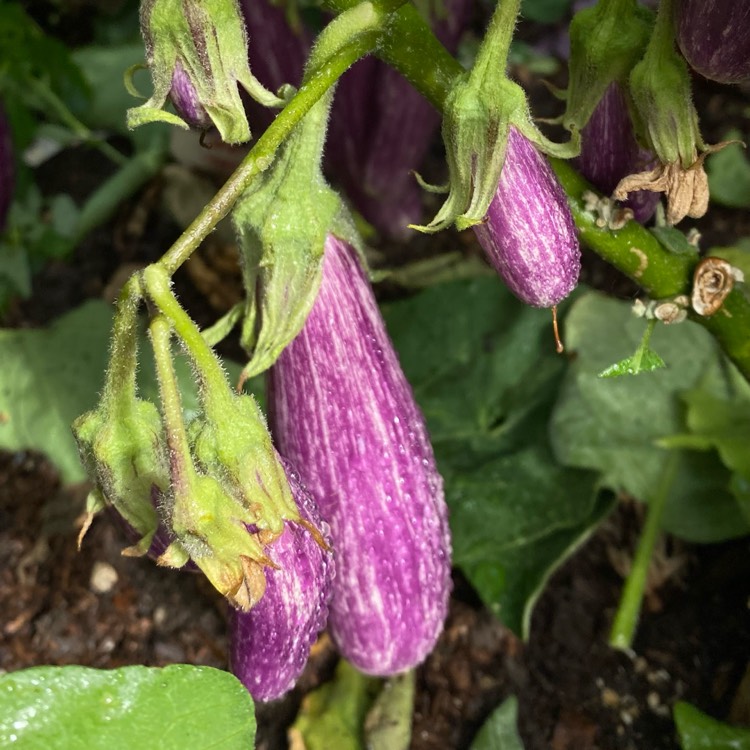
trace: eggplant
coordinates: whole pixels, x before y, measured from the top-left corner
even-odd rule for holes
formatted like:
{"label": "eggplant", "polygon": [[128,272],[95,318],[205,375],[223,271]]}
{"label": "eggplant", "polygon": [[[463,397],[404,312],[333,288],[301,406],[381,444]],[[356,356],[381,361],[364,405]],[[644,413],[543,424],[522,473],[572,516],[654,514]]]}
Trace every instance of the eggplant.
{"label": "eggplant", "polygon": [[[257,701],[269,701],[279,698],[293,687],[305,666],[311,646],[326,623],[334,573],[334,562],[328,526],[321,518],[314,500],[291,465],[281,459],[300,513],[300,521],[286,521],[282,534],[266,547],[267,555],[277,567],[265,569],[266,589],[260,601],[247,613],[230,607],[230,668]],[[319,529],[319,535],[311,533],[311,529]]]}
{"label": "eggplant", "polygon": [[552,307],[564,299],[576,286],[580,272],[581,256],[573,218],[564,192],[547,161],[527,139],[511,126],[509,135],[505,161],[495,196],[492,201],[484,222],[473,227],[479,241],[493,266],[512,292],[525,303],[537,307]]}
{"label": "eggplant", "polygon": [[354,250],[345,242],[329,234],[326,243],[320,292],[302,331],[283,352],[269,374],[269,421],[278,449],[300,469],[319,504],[322,516],[329,522],[337,559],[329,624],[331,636],[343,656],[362,672],[385,677],[417,666],[433,648],[443,626],[449,600],[451,547],[443,489],[424,421],[389,338],[371,288]]}
{"label": "eggplant", "polygon": [[[332,108],[326,157],[328,169],[344,189],[357,211],[382,234],[395,239],[404,239],[408,233],[408,223],[421,223],[422,213],[421,191],[412,173],[419,168],[431,146],[441,120],[440,115],[433,107],[401,74],[379,60],[368,58],[357,62],[340,80]],[[472,8],[470,0],[448,0],[441,14],[435,14],[431,20],[433,31],[450,52],[454,52],[469,20]]]}
{"label": "eggplant", "polygon": [[750,0],[675,0],[675,27],[677,42],[684,57],[692,68],[706,78],[723,83],[745,83],[750,81]]}
{"label": "eggplant", "polygon": [[[621,180],[629,175],[652,168],[657,161],[654,154],[640,147],[635,138],[624,94],[618,83],[613,83],[607,89],[582,132],[582,147],[576,165],[583,176],[605,195],[611,195]],[[660,199],[659,193],[643,190],[632,193],[623,205],[632,210],[636,221],[644,224],[653,216]]]}

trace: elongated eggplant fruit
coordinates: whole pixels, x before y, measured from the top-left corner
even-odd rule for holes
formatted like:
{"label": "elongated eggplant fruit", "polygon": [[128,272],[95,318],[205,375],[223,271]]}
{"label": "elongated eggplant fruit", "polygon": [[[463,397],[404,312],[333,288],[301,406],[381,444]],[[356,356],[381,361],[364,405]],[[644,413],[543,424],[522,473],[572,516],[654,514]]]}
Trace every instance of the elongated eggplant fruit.
{"label": "elongated eggplant fruit", "polygon": [[550,307],[557,304],[576,287],[580,271],[580,249],[567,199],[548,163],[532,144],[511,126],[505,161],[495,196],[491,203],[484,223],[475,226],[474,230],[490,261],[509,288],[519,299],[534,307]]}
{"label": "elongated eggplant fruit", "polygon": [[[636,140],[624,96],[618,83],[612,83],[598,104],[582,132],[582,148],[576,164],[582,175],[605,195],[610,196],[621,180],[629,175],[647,170],[655,165],[656,159],[654,154],[640,147]],[[653,216],[661,194],[646,190],[632,192],[623,205],[632,210],[636,220],[643,224]]]}
{"label": "elongated eggplant fruit", "polygon": [[351,246],[330,235],[326,242],[323,275],[319,295],[303,329],[282,354],[269,376],[269,421],[279,449],[301,469],[329,524],[337,556],[329,629],[341,653],[361,671],[376,675],[391,675],[415,666],[427,656],[441,632],[447,609],[450,586],[450,539],[442,485],[423,419],[388,336],[372,290]]}
{"label": "elongated eggplant fruit", "polygon": [[[231,608],[230,613],[230,669],[244,684],[255,700],[266,701],[277,699],[293,687],[305,666],[311,646],[326,623],[334,573],[334,564],[327,524],[322,521],[312,497],[288,462],[282,460],[302,522],[286,521],[283,533],[266,547],[268,555],[278,568],[266,568],[266,589],[260,601],[247,613]],[[317,539],[310,529],[319,529],[324,539]]]}
{"label": "elongated eggplant fruit", "polygon": [[723,83],[741,83],[750,81],[750,0],[678,0],[675,4],[676,37],[681,51],[692,68],[705,77]]}

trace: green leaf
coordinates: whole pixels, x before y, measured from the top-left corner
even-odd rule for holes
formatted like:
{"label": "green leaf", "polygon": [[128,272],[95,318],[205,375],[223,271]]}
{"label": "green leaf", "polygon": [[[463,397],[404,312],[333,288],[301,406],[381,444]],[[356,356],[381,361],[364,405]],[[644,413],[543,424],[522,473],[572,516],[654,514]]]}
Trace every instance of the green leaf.
{"label": "green leaf", "polygon": [[[708,176],[710,195],[713,202],[733,208],[750,208],[750,162],[747,157],[746,150],[741,144],[737,143],[728,146],[710,157],[706,162],[706,169]],[[742,138],[742,134],[734,130],[726,134],[725,140]]]}
{"label": "green leaf", "polygon": [[656,370],[665,368],[666,364],[656,352],[648,348],[643,351],[632,356],[624,359],[608,367],[597,376],[603,378],[609,378],[627,375],[635,375]]}
{"label": "green leaf", "polygon": [[175,665],[162,668],[133,666],[112,670],[100,670],[78,666],[56,667],[37,667],[0,676],[0,746],[28,750],[47,750],[52,747],[70,750],[109,750],[113,748],[158,748],[162,750],[184,750],[188,748],[211,748],[215,750],[246,750],[253,747],[256,728],[252,698],[232,674],[217,669],[184,665]]}
{"label": "green leaf", "polygon": [[750,730],[744,728],[732,727],[708,716],[690,704],[683,702],[678,702],[674,709],[674,717],[682,750],[750,750]]}
{"label": "green leaf", "polygon": [[295,735],[303,741],[299,745],[307,750],[365,750],[363,727],[366,714],[378,690],[381,681],[361,674],[343,659],[338,664],[333,682],[326,682],[319,688],[305,696],[299,713],[290,731],[290,741],[293,746]]}
{"label": "green leaf", "polygon": [[[90,301],[56,321],[50,328],[34,330],[0,330],[0,427],[0,448],[11,450],[33,449],[46,453],[59,469],[64,482],[82,481],[85,477],[70,428],[72,421],[82,413],[94,407],[103,383],[103,374],[107,363],[112,319],[112,307],[103,301]],[[158,403],[158,391],[149,344],[144,335],[141,345],[141,367],[139,371],[139,381],[142,397]],[[188,418],[197,413],[197,397],[189,364],[181,355],[176,360],[177,373],[183,395],[183,404]],[[226,366],[232,383],[239,377],[240,368],[234,363]]]}
{"label": "green leaf", "polygon": [[690,242],[682,231],[670,226],[657,226],[648,230],[657,238],[661,245],[671,252],[677,255],[692,255],[697,257],[698,253],[698,247]]}
{"label": "green leaf", "polygon": [[368,750],[406,750],[410,747],[413,714],[416,676],[414,669],[388,679],[368,712],[364,725],[365,733],[365,745]]}
{"label": "green leaf", "polygon": [[472,743],[470,750],[524,750],[523,745],[516,728],[517,720],[517,699],[513,696],[505,700],[487,719]]}
{"label": "green leaf", "polygon": [[[667,452],[658,447],[660,439],[685,431],[684,409],[680,393],[700,386],[716,396],[728,395],[732,387],[732,366],[723,361],[710,335],[703,328],[688,322],[673,326],[657,326],[652,340],[669,364],[667,369],[634,378],[599,379],[598,373],[625,349],[634,348],[641,337],[643,321],[633,316],[627,304],[590,292],[577,300],[567,319],[567,347],[576,354],[552,418],[552,440],[556,456],[563,464],[600,471],[605,485],[617,491],[623,490],[642,501],[650,497],[663,470]],[[730,476],[714,452],[704,455],[686,454],[665,508],[665,529],[696,541],[713,541],[748,533],[750,526],[729,489]]]}
{"label": "green leaf", "polygon": [[531,608],[552,570],[580,543],[611,507],[611,498],[597,495],[594,472],[570,470],[557,464],[548,446],[547,427],[551,403],[560,384],[566,360],[554,353],[550,313],[524,306],[514,298],[496,278],[481,278],[435,286],[409,299],[388,305],[384,311],[388,327],[418,401],[425,414],[451,512],[455,563],[464,571],[484,601],[514,630],[527,634]]}

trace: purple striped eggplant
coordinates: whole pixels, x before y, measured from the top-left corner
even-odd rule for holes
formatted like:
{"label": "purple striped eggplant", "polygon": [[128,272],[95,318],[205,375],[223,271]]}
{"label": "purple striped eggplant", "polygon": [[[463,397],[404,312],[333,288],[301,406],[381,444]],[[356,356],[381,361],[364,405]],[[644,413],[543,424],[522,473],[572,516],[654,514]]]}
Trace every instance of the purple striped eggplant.
{"label": "purple striped eggplant", "polygon": [[681,51],[692,68],[705,77],[723,83],[741,83],[750,81],[750,0],[675,0],[676,37]]}
{"label": "purple striped eggplant", "polygon": [[[248,59],[250,67],[257,79],[268,89],[276,93],[283,84],[298,86],[301,82],[305,63],[313,42],[312,34],[300,22],[295,26],[291,23],[286,8],[272,3],[267,0],[239,0],[248,35]],[[246,98],[246,110],[254,128],[259,132],[269,125],[276,113],[248,98]]]}
{"label": "purple striped eggplant", "polygon": [[[293,687],[305,666],[311,646],[326,624],[334,574],[334,563],[327,526],[321,518],[314,500],[288,462],[282,462],[303,522],[286,521],[283,533],[266,547],[267,554],[277,568],[267,568],[265,594],[247,614],[230,607],[230,668],[257,701],[276,700]],[[319,530],[322,540],[311,533],[311,528]],[[319,542],[324,540],[327,550]]]}
{"label": "purple striped eggplant", "polygon": [[179,116],[192,128],[204,130],[212,126],[212,121],[200,100],[198,92],[181,62],[177,59],[174,69],[171,88],[169,96]]}
{"label": "purple striped eggplant", "polygon": [[[404,239],[408,233],[408,223],[421,223],[422,213],[421,191],[412,173],[419,168],[431,146],[440,124],[440,115],[426,99],[399,73],[379,60],[369,58],[359,62],[341,78],[332,107],[326,158],[328,169],[343,187],[357,211],[380,232],[395,239]],[[449,0],[442,11],[431,20],[436,35],[449,51],[454,52],[472,12],[471,0]]]}
{"label": "purple striped eggplant", "polygon": [[535,307],[550,307],[556,305],[576,287],[580,271],[580,249],[572,216],[564,193],[547,161],[525,137],[511,126],[504,165],[495,195],[490,205],[485,221],[473,228],[490,261],[511,291],[524,302]]}
{"label": "purple striped eggplant", "polygon": [[0,104],[0,233],[4,228],[13,195],[15,179],[13,145],[10,125],[1,103]]}
{"label": "purple striped eggplant", "polygon": [[[635,138],[625,98],[619,84],[612,83],[600,101],[582,132],[582,148],[576,164],[582,175],[605,195],[611,195],[621,180],[629,175],[652,168],[657,160],[652,153],[640,147]],[[642,190],[630,194],[629,198],[623,205],[632,210],[637,221],[645,224],[653,215],[660,200],[659,193]]]}
{"label": "purple striped eggplant", "polygon": [[282,354],[269,373],[269,421],[279,450],[299,467],[329,524],[337,559],[329,623],[331,635],[342,655],[361,671],[375,675],[391,675],[418,665],[433,647],[444,625],[450,589],[450,538],[442,484],[423,419],[388,336],[371,288],[352,247],[330,235],[326,243],[320,292],[303,329]]}

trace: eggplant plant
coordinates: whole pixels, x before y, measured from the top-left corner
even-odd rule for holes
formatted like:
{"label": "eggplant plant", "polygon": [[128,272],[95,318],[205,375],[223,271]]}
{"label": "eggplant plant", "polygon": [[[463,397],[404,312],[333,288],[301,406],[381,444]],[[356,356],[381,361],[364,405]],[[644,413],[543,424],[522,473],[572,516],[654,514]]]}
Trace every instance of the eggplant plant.
{"label": "eggplant plant", "polygon": [[[694,233],[685,235],[673,225],[708,212],[710,195],[704,162],[717,149],[703,139],[688,66],[717,81],[740,83],[748,76],[747,13],[743,3],[726,3],[702,22],[700,2],[661,0],[656,14],[633,0],[602,0],[572,15],[570,68],[555,140],[544,130],[508,60],[523,13],[520,0],[498,0],[480,40],[453,56],[483,10],[462,0],[420,6],[401,0],[322,0],[316,5],[244,0],[141,0],[140,26],[153,94],[123,115],[138,134],[159,124],[194,131],[197,141],[210,129],[237,154],[238,168],[161,258],[134,272],[117,296],[104,387],[73,424],[74,440],[91,487],[78,545],[100,512],[115,518],[130,541],[122,553],[207,579],[225,602],[236,705],[276,701],[295,689],[311,655],[329,640],[338,657],[338,695],[373,735],[384,732],[381,710],[411,715],[415,674],[439,643],[449,612],[455,567],[494,614],[527,639],[533,606],[551,573],[610,511],[614,493],[649,502],[644,529],[612,626],[610,646],[632,651],[649,565],[660,529],[708,542],[749,531],[750,459],[742,427],[750,422],[750,307],[741,254],[701,256]],[[236,234],[243,298],[209,327],[199,328],[176,295],[173,277],[225,217]],[[392,269],[368,245],[373,231],[390,251],[409,237],[470,229],[460,240],[469,248],[449,273],[468,277],[380,307],[373,284],[381,278],[414,278],[416,263]],[[582,250],[593,252],[637,286],[636,320],[620,304],[581,288]],[[709,452],[719,472],[724,515],[714,525],[699,490],[691,489],[690,452]],[[9,129],[0,108],[0,231],[13,187]],[[415,173],[430,152],[441,123],[447,184],[434,186]],[[214,347],[229,335],[242,346],[246,361],[233,384]],[[293,741],[304,747],[304,724],[337,690],[304,700]],[[0,741],[15,742],[26,718],[6,727],[0,710]],[[409,731],[377,741],[370,745],[406,750]],[[432,192],[446,195],[431,221],[421,225]],[[153,358],[155,388],[143,388],[138,372]],[[574,355],[563,359],[558,314]],[[264,375],[263,397],[245,387]],[[84,691],[93,681],[77,674],[74,689]],[[577,509],[567,520],[557,514],[572,501]],[[367,239],[350,206],[370,225]],[[652,387],[642,407],[636,390]],[[188,388],[178,376],[186,361]],[[509,721],[510,702],[497,715]],[[640,413],[652,407],[653,425]]]}

